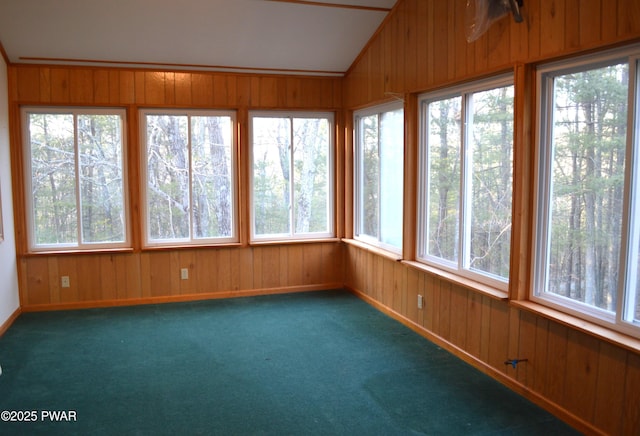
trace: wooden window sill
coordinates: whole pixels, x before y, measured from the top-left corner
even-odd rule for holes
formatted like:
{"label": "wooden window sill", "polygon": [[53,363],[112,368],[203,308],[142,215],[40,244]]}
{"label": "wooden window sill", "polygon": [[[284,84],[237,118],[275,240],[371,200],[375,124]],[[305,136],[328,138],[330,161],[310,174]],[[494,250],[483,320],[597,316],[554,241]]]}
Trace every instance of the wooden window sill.
{"label": "wooden window sill", "polygon": [[347,238],[343,238],[342,241],[346,244],[357,247],[389,259],[395,261],[402,261],[402,257],[401,255],[385,249],[369,244],[365,242],[353,239]]}

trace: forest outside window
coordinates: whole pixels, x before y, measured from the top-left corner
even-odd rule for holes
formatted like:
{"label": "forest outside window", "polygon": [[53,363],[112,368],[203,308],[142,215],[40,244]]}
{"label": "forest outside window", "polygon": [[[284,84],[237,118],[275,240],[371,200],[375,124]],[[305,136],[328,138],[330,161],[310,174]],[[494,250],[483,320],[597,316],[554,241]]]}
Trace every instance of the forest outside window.
{"label": "forest outside window", "polygon": [[145,198],[144,202],[146,245],[203,245],[237,242],[236,217],[236,164],[235,111],[186,111],[146,110],[141,112]]}
{"label": "forest outside window", "polygon": [[329,113],[309,113],[255,112],[250,114],[251,170],[251,239],[255,241],[320,238],[333,237],[333,115]]}
{"label": "forest outside window", "polygon": [[24,108],[22,112],[25,129],[25,193],[29,247],[32,251],[100,249],[130,246],[128,235],[125,158],[125,111],[117,109],[47,108]]}
{"label": "forest outside window", "polygon": [[627,333],[640,337],[640,281],[638,277],[640,241],[640,146],[639,136],[640,118],[638,105],[640,101],[638,63],[640,47],[634,47],[541,67],[538,72],[541,101],[539,110],[541,138],[537,168],[537,219],[535,238],[536,244],[532,300]]}
{"label": "forest outside window", "polygon": [[355,136],[354,165],[354,219],[355,238],[391,251],[397,253],[402,252],[403,212],[403,169],[404,147],[404,112],[402,102],[358,111],[354,115]]}
{"label": "forest outside window", "polygon": [[506,292],[509,278],[512,195],[514,86],[510,75],[421,96],[419,101],[420,113],[420,127],[419,204],[417,257],[420,261],[488,285]]}

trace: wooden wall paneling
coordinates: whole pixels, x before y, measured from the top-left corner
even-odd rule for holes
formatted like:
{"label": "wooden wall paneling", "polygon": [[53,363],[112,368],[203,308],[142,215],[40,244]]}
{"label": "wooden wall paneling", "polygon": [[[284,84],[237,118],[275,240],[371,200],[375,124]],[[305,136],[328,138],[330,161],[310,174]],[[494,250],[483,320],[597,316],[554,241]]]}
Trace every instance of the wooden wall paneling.
{"label": "wooden wall paneling", "polygon": [[69,70],[66,68],[51,68],[51,102],[56,103],[70,103],[69,78]]}
{"label": "wooden wall paneling", "polygon": [[212,293],[218,291],[217,284],[218,279],[217,276],[217,257],[218,250],[208,248],[203,250],[199,250],[197,258],[198,266],[195,270],[195,276],[197,287],[195,290],[196,293]]}
{"label": "wooden wall paneling", "polygon": [[238,248],[229,249],[230,275],[229,289],[233,291],[237,291],[242,289],[241,284],[242,265],[241,264],[241,255],[242,249]]}
{"label": "wooden wall paneling", "polygon": [[262,279],[262,283],[261,287],[270,288],[274,288],[280,286],[280,247],[276,246],[266,246],[260,248],[261,253]]}
{"label": "wooden wall paneling", "polygon": [[253,252],[253,264],[252,262],[253,270],[253,284],[256,289],[263,287],[263,268],[262,261],[263,259],[262,254],[262,250],[265,248],[261,246],[257,246],[252,248]]}
{"label": "wooden wall paneling", "polygon": [[523,365],[516,364],[516,369],[509,365],[504,364],[505,360],[515,358],[520,359],[524,359],[520,349],[520,332],[521,324],[520,309],[509,306],[507,302],[508,315],[507,342],[506,352],[502,361],[506,373],[511,377],[517,379],[520,372],[526,372],[526,363]]}
{"label": "wooden wall paneling", "polygon": [[[540,56],[541,48],[541,2],[542,0],[527,1],[526,9],[522,9],[524,14],[523,18],[527,28],[528,50],[528,58],[537,58]],[[524,61],[527,58],[523,58],[518,60]]]}
{"label": "wooden wall paneling", "polygon": [[433,83],[442,83],[446,81],[448,76],[449,55],[448,36],[448,11],[451,3],[435,0],[431,0],[433,4],[433,12],[431,25],[434,29],[433,50],[433,61],[434,65],[433,72],[433,82],[429,82],[429,86]]}
{"label": "wooden wall paneling", "polygon": [[228,291],[232,290],[232,280],[231,249],[227,248],[216,249],[217,260],[216,265],[217,277],[216,282],[216,287],[218,291]]}
{"label": "wooden wall paneling", "polygon": [[52,303],[60,303],[60,298],[61,276],[58,270],[58,259],[55,257],[47,257],[47,262],[48,270],[50,301]]}
{"label": "wooden wall paneling", "polygon": [[[578,47],[589,47],[601,41],[602,18],[601,9],[602,5],[600,0],[573,0],[566,5],[571,3],[571,7],[576,8],[571,12],[567,11],[568,16],[573,15],[575,20],[579,22],[579,32]],[[575,10],[579,11],[578,17],[575,17]],[[605,2],[610,5],[613,2]]]}
{"label": "wooden wall paneling", "polygon": [[504,363],[507,357],[509,345],[510,310],[506,302],[493,299],[490,301],[491,309],[489,352],[487,363],[494,368],[500,371],[506,371],[506,367]]}
{"label": "wooden wall paneling", "polygon": [[519,319],[518,340],[518,354],[509,356],[511,358],[527,359],[527,362],[517,366],[516,375],[515,379],[528,388],[533,388],[535,373],[534,368],[539,367],[543,368],[546,362],[540,360],[540,356],[536,352],[536,335],[538,327],[537,322],[537,318],[533,313],[526,311],[519,311],[517,315]]}
{"label": "wooden wall paneling", "polygon": [[567,342],[568,328],[555,322],[550,322],[548,331],[547,350],[546,377],[542,387],[544,396],[557,404],[565,404],[565,382],[567,359]]}
{"label": "wooden wall paneling", "polygon": [[479,358],[481,349],[482,315],[482,295],[475,292],[470,292],[467,299],[466,318],[466,332],[465,337],[466,345],[465,350],[474,357]]}
{"label": "wooden wall paneling", "polygon": [[343,257],[342,255],[343,251],[342,244],[336,243],[324,243],[322,246],[322,257],[323,263],[320,280],[321,283],[341,283],[344,274],[343,261]]}
{"label": "wooden wall paneling", "polygon": [[165,105],[174,106],[176,105],[176,92],[175,79],[176,73],[172,72],[165,72],[164,75],[164,92],[163,101]]}
{"label": "wooden wall paneling", "polygon": [[[367,253],[367,260],[368,258],[367,268],[370,273],[368,275],[370,278],[367,285],[368,289],[367,294],[378,301],[385,301],[385,292],[392,292],[393,282],[392,278],[393,276],[392,270],[393,266],[390,260],[386,259],[381,256],[375,256],[371,253]],[[389,278],[385,283],[385,271],[387,271]],[[385,270],[385,265],[388,261],[390,263]]]}
{"label": "wooden wall paneling", "polygon": [[376,38],[371,43],[366,53],[367,60],[367,64],[369,71],[369,79],[363,82],[368,85],[366,96],[368,101],[375,101],[384,98],[385,82],[385,75],[384,71],[385,63],[385,52],[383,48],[385,41],[385,37],[386,33],[383,32]]}
{"label": "wooden wall paneling", "polygon": [[617,33],[619,37],[637,36],[640,29],[640,3],[636,0],[618,0],[618,24]]}
{"label": "wooden wall paneling", "polygon": [[322,246],[318,244],[304,244],[303,248],[304,270],[305,284],[317,284],[321,282],[322,273],[321,271],[323,263],[322,258]]}
{"label": "wooden wall paneling", "polygon": [[286,287],[291,286],[289,280],[289,258],[290,260],[289,251],[289,246],[284,245],[279,247],[279,266],[278,264],[279,272],[279,287]]}
{"label": "wooden wall paneling", "polygon": [[101,277],[102,273],[101,268],[100,255],[96,256],[74,256],[68,259],[73,262],[73,265],[76,269],[78,300],[83,301],[98,301],[102,299]]}
{"label": "wooden wall paneling", "polygon": [[116,261],[117,289],[117,299],[127,299],[142,298],[141,268],[140,255],[136,253],[134,254],[124,254],[115,256]]}
{"label": "wooden wall paneling", "polygon": [[94,96],[93,87],[94,83],[92,70],[81,68],[73,68],[69,70],[69,100],[71,104],[89,105],[94,103]]}
{"label": "wooden wall paneling", "polygon": [[487,44],[487,63],[490,68],[500,67],[509,64],[511,51],[510,50],[510,44],[511,38],[510,33],[511,29],[515,24],[510,14],[495,22],[486,32]]}
{"label": "wooden wall paneling", "polygon": [[119,73],[119,98],[118,103],[124,105],[132,104],[136,102],[135,87],[135,76],[133,71],[121,70]]}
{"label": "wooden wall paneling", "polygon": [[303,256],[303,247],[300,245],[291,245],[287,247],[287,283],[291,286],[302,285],[304,281],[303,277],[304,273]]}
{"label": "wooden wall paneling", "polygon": [[85,286],[84,282],[80,281],[78,273],[79,266],[78,264],[76,255],[72,255],[68,256],[60,256],[57,261],[58,265],[58,272],[60,276],[58,280],[63,276],[68,276],[70,281],[70,288],[64,288],[60,287],[60,303],[68,303],[81,301],[84,294],[85,293],[80,291],[80,286]]}
{"label": "wooden wall paneling", "polygon": [[451,301],[451,297],[453,285],[449,281],[443,280],[439,280],[439,296],[437,309],[439,313],[437,332],[442,338],[451,343],[452,304]]}
{"label": "wooden wall paneling", "polygon": [[597,355],[598,361],[596,365],[597,372],[593,408],[590,412],[593,416],[592,422],[599,428],[603,429],[608,434],[623,434],[621,425],[622,423],[621,418],[623,414],[625,399],[625,379],[627,352],[606,342],[600,342]]}
{"label": "wooden wall paneling", "polygon": [[51,102],[51,78],[50,69],[46,68],[41,68],[40,71],[38,85],[36,88],[39,90],[39,97],[41,102],[46,103]]}
{"label": "wooden wall paneling", "polygon": [[[184,295],[192,294],[196,293],[199,286],[197,270],[201,269],[203,266],[198,260],[197,250],[193,249],[174,251],[177,260],[171,275],[179,282],[174,291],[174,296],[176,293]],[[184,280],[181,277],[181,269],[186,268],[188,272],[188,279]]]}
{"label": "wooden wall paneling", "polygon": [[471,292],[460,286],[452,285],[450,295],[450,341],[458,347],[464,350],[467,350],[467,343],[466,339],[467,335],[467,325],[468,319],[467,315],[468,303],[468,299]]}
{"label": "wooden wall paneling", "polygon": [[31,305],[46,304],[50,303],[51,296],[49,289],[49,267],[48,260],[43,257],[34,257],[27,259],[27,278],[26,283],[28,287],[28,293],[26,301],[21,302]]}
{"label": "wooden wall paneling", "polygon": [[32,102],[40,100],[41,96],[44,97],[46,102],[50,102],[50,95],[47,100],[46,95],[47,93],[42,91],[40,83],[41,75],[41,71],[36,67],[16,67],[17,87],[17,98],[21,101]]}
{"label": "wooden wall paneling", "polygon": [[191,73],[177,72],[174,75],[174,81],[175,103],[178,106],[187,107],[192,105],[192,86]]}
{"label": "wooden wall paneling", "polygon": [[423,272],[419,272],[418,276],[417,291],[418,295],[421,295],[423,300],[423,307],[418,309],[417,310],[417,317],[416,321],[419,325],[424,327],[425,323],[425,312],[426,314],[425,305],[426,301],[425,297],[426,291],[425,292],[426,286],[426,278],[427,274]]}
{"label": "wooden wall paneling", "polygon": [[640,434],[640,413],[638,413],[638,406],[640,403],[640,389],[637,388],[640,386],[640,354],[634,353],[627,353],[626,371],[625,378],[625,390],[622,413],[622,428],[620,434],[629,435],[635,435]]}
{"label": "wooden wall paneling", "polygon": [[154,105],[158,105],[165,104],[165,73],[161,72],[146,72],[135,75],[137,77],[144,78],[143,83],[139,84],[136,81],[136,88],[143,87],[144,93],[143,101],[136,100],[139,104]]}
{"label": "wooden wall paneling", "polygon": [[229,86],[228,79],[227,75],[219,74],[214,74],[213,76],[212,103],[214,107],[225,107],[230,104],[229,95]]}
{"label": "wooden wall paneling", "polygon": [[403,90],[412,89],[416,89],[417,85],[417,78],[418,74],[417,67],[419,57],[418,48],[418,27],[417,23],[418,17],[418,0],[405,0],[405,23],[406,29],[404,32],[405,36],[404,51],[404,74],[406,78]]}
{"label": "wooden wall paneling", "polygon": [[92,79],[93,81],[92,87],[93,91],[93,103],[99,105],[108,104],[110,101],[110,74],[108,70],[94,70]]}
{"label": "wooden wall paneling", "polygon": [[[394,306],[394,299],[395,273],[395,262],[387,258],[382,258],[382,266],[383,274],[382,285],[379,291],[382,293],[380,301],[386,306],[390,308]],[[375,266],[379,269],[379,264]],[[363,251],[360,252],[364,253]]]}
{"label": "wooden wall paneling", "polygon": [[480,333],[480,359],[484,362],[488,362],[490,354],[490,346],[493,339],[491,335],[492,333],[492,325],[493,321],[492,316],[492,300],[490,297],[482,295],[482,301]]}
{"label": "wooden wall paneling", "polygon": [[567,336],[567,352],[565,374],[564,378],[565,400],[566,407],[575,414],[592,423],[593,418],[598,370],[598,340],[593,337],[569,328]]}
{"label": "wooden wall paneling", "polygon": [[418,324],[418,314],[419,312],[417,303],[419,291],[418,287],[419,277],[419,272],[414,268],[409,268],[403,265],[399,265],[406,271],[406,307],[404,312],[406,318]]}
{"label": "wooden wall paneling", "polygon": [[393,262],[393,274],[392,303],[391,308],[398,313],[402,314],[406,313],[406,267],[398,262]]}
{"label": "wooden wall paneling", "polygon": [[192,105],[199,107],[209,107],[213,106],[213,84],[212,75],[205,73],[192,73],[191,76]]}
{"label": "wooden wall paneling", "polygon": [[541,1],[541,32],[540,37],[541,55],[553,55],[562,53],[565,42],[564,27],[566,22],[565,17],[565,0],[551,0],[547,1]]}
{"label": "wooden wall paneling", "polygon": [[[510,26],[510,36],[509,47],[510,51],[509,58],[512,61],[521,61],[529,58],[529,42],[528,19],[527,15],[529,9],[525,10],[523,5],[521,12],[524,21],[520,23],[515,23],[513,19],[509,18],[512,22]],[[527,8],[531,5],[528,1]]]}
{"label": "wooden wall paneling", "polygon": [[446,28],[442,35],[446,42],[447,50],[447,54],[448,54],[446,63],[443,62],[442,68],[446,68],[446,80],[449,81],[455,79],[456,69],[456,52],[460,50],[461,48],[457,46],[456,33],[456,7],[455,2],[446,2],[447,6],[446,20],[445,23]]}
{"label": "wooden wall paneling", "polygon": [[247,289],[253,289],[257,287],[254,283],[254,277],[251,273],[253,270],[254,257],[253,254],[253,248],[249,247],[244,247],[239,249],[240,265],[240,289],[246,290]]}
{"label": "wooden wall paneling", "polygon": [[[580,4],[583,0],[565,0],[565,9],[564,40],[564,49],[575,49],[580,47],[581,39],[581,32],[582,22],[581,24],[582,13],[576,11],[580,11]],[[597,28],[594,28],[594,34],[597,34]]]}
{"label": "wooden wall paneling", "polygon": [[143,71],[133,71],[133,87],[134,102],[138,105],[146,105],[146,73]]}
{"label": "wooden wall paneling", "polygon": [[465,77],[468,73],[473,71],[474,67],[470,53],[473,53],[473,46],[467,43],[466,36],[466,2],[456,1],[451,9],[452,11],[451,15],[453,19],[452,27],[450,31],[453,33],[449,36],[453,39],[456,48],[453,60],[453,77]]}

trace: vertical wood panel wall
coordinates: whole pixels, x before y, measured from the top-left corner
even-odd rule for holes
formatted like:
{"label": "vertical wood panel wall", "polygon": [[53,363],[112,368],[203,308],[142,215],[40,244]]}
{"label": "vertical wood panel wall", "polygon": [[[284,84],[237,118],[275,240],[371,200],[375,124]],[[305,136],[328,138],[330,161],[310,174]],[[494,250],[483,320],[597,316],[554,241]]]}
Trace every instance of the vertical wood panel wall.
{"label": "vertical wood panel wall", "polygon": [[[22,310],[28,310],[125,304],[267,293],[340,287],[342,283],[342,247],[338,241],[252,246],[248,244],[248,189],[247,133],[248,111],[252,109],[300,109],[337,111],[340,116],[342,93],[342,78],[236,74],[203,72],[174,72],[82,67],[12,65],[9,69],[9,85],[12,143],[13,177],[16,208],[16,233],[18,237],[20,291]],[[21,105],[119,106],[128,110],[128,138],[129,190],[133,246],[131,252],[109,253],[37,254],[27,253],[24,207],[20,110]],[[140,223],[138,111],[142,107],[173,108],[229,108],[237,110],[240,134],[240,199],[239,203],[240,241],[239,246],[143,250],[141,246]],[[60,286],[60,276],[69,276],[71,287],[65,289]],[[189,268],[189,280],[180,280],[180,268]]]}
{"label": "vertical wood panel wall", "polygon": [[[524,22],[516,25],[510,17],[497,22],[477,41],[468,44],[465,38],[465,0],[401,0],[349,71],[344,82],[345,112],[404,95],[407,123],[405,127],[406,150],[411,160],[417,157],[417,116],[414,99],[418,93],[504,71],[514,71],[517,90],[514,198],[514,243],[511,298],[524,298],[530,262],[531,169],[534,135],[532,116],[535,112],[534,68],[536,63],[623,43],[640,41],[640,2],[633,0],[524,0]],[[550,409],[585,432],[621,435],[640,435],[640,355],[537,314],[515,308],[507,299],[494,298],[354,245],[346,247],[345,284],[372,303],[538,403]],[[415,217],[416,173],[406,175],[405,213]],[[527,358],[528,362],[514,368],[504,363],[507,358]],[[424,309],[417,309],[417,294],[424,295]],[[352,221],[351,205],[346,202],[346,222]],[[414,247],[405,247],[405,257],[411,259]],[[345,198],[353,198],[349,181]],[[415,218],[404,222],[415,227]],[[409,169],[416,163],[406,162]]]}

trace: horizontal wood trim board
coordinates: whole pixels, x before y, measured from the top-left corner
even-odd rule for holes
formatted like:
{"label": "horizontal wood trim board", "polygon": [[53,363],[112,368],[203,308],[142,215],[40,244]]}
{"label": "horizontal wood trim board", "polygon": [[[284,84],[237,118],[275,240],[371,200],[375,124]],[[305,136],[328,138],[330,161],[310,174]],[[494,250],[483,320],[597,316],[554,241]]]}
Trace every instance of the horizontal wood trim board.
{"label": "horizontal wood trim board", "polygon": [[343,289],[342,283],[326,283],[324,284],[269,288],[206,293],[166,296],[150,297],[130,299],[102,300],[65,303],[61,303],[30,305],[25,305],[21,308],[23,313],[48,311],[82,309],[143,305],[212,300],[216,299],[235,298],[303,292],[311,292],[329,290],[336,290]]}
{"label": "horizontal wood trim board", "polygon": [[401,323],[426,339],[443,348],[454,355],[512,390],[528,399],[586,434],[601,435],[607,435],[579,417],[513,379],[443,338],[372,298],[365,293],[345,284],[345,289],[383,313]]}
{"label": "horizontal wood trim board", "polygon": [[352,9],[367,11],[388,12],[392,10],[392,8],[376,7],[372,6],[349,4],[341,4],[329,2],[321,1],[294,0],[266,0],[272,2],[291,3],[310,6],[329,7],[335,8]]}

